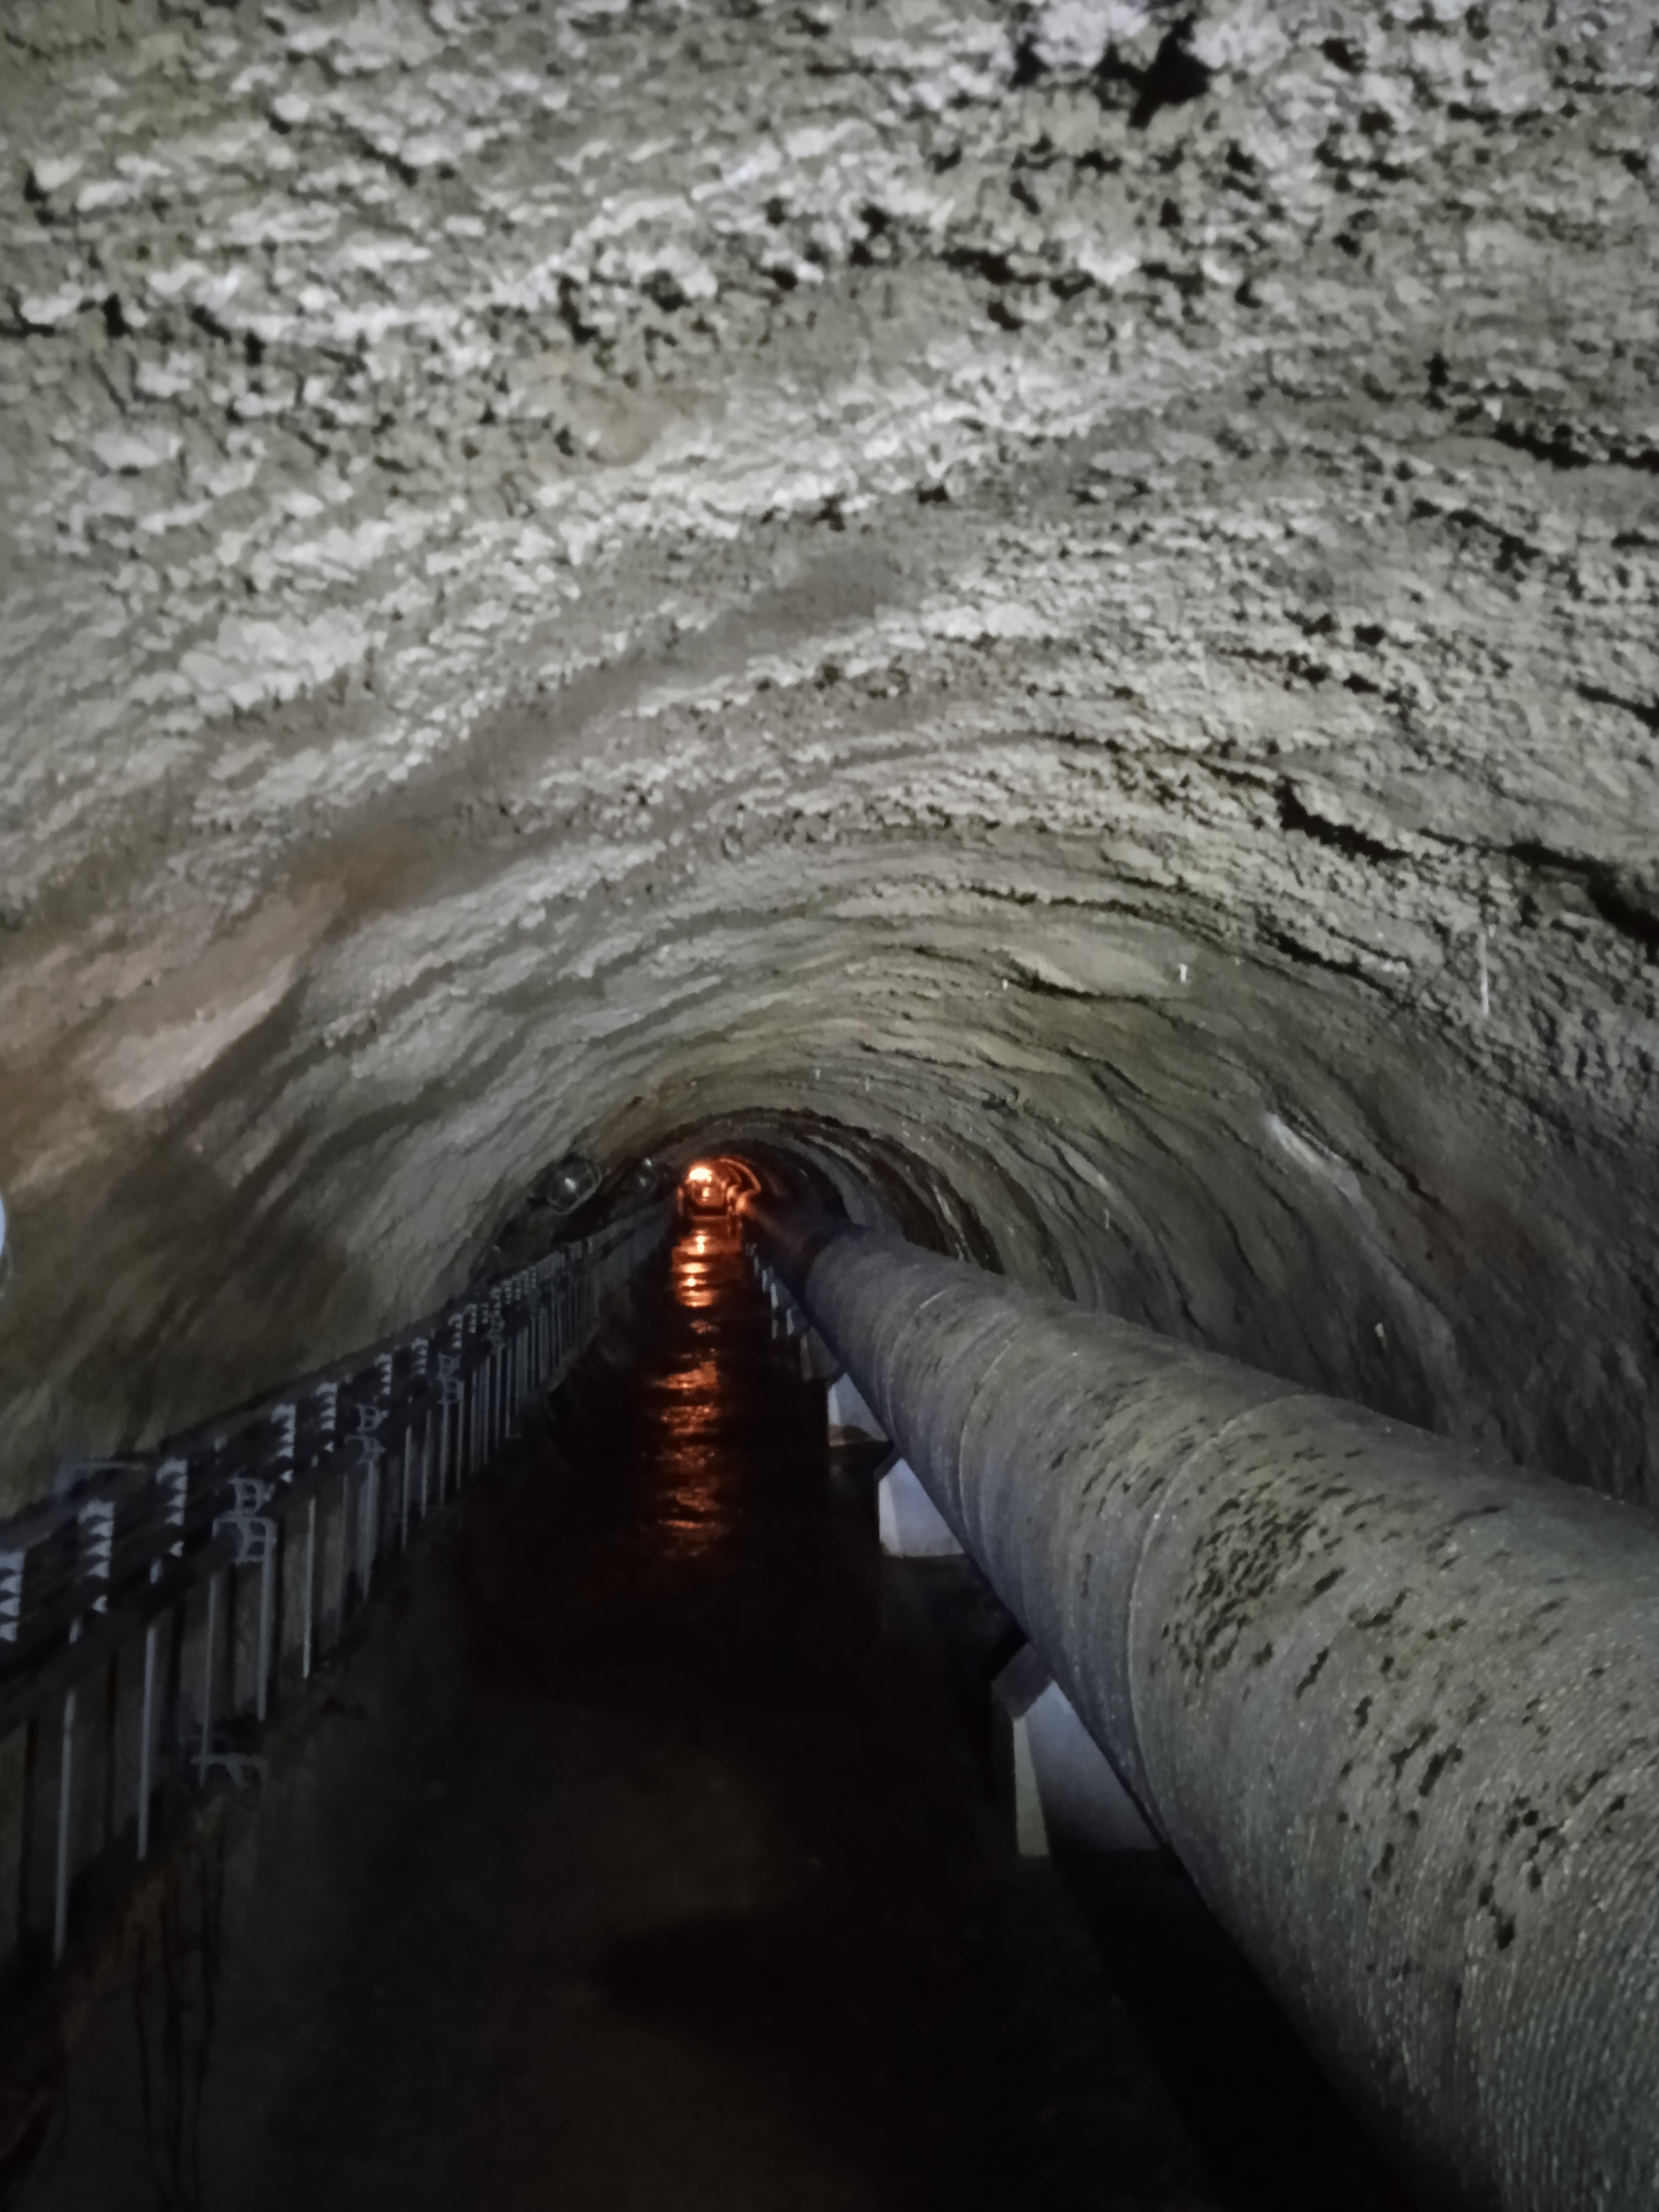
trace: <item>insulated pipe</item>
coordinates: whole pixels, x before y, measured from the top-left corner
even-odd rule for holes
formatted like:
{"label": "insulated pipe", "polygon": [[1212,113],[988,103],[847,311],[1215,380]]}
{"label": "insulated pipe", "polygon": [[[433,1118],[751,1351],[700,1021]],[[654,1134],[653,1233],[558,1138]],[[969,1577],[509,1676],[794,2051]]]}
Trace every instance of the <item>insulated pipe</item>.
{"label": "insulated pipe", "polygon": [[1565,1485],[1479,1460],[1426,1433],[860,1229],[749,1202],[748,1224],[1196,1884],[1423,2202],[1522,2212],[1649,2212],[1659,2201],[1659,1528],[1643,1513]]}

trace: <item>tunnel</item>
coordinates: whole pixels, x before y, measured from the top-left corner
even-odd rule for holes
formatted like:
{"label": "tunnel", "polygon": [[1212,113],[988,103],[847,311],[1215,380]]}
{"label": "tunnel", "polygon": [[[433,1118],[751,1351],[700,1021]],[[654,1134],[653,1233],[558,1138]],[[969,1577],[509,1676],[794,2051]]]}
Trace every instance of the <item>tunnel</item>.
{"label": "tunnel", "polygon": [[[1636,1620],[1659,1485],[1659,415],[1653,380],[1659,41],[1634,0],[0,0],[0,1717],[27,1644],[36,1558],[81,1546],[80,1584],[15,1773],[0,1741],[0,1890],[15,1832],[55,2027],[0,2035],[0,2200],[27,2205],[496,2203],[1222,2207],[1659,2203],[1590,2083],[1516,2164],[1377,2112],[1464,2110],[1465,2023],[1432,2060],[1354,2057],[1233,1877],[1259,1841],[1182,1825],[1249,1734],[1218,1729],[1182,1799],[1084,1654],[1083,1522],[996,1518],[1024,1438],[1053,1435],[1054,1482],[1110,1424],[1072,1373],[1177,1376],[1194,1454],[1279,1419],[1279,1472],[1344,1423],[1409,1486],[1534,1534],[1457,1558],[1493,1619],[1553,1574],[1583,1626],[1517,1656],[1534,1711],[1586,1742],[1659,1705],[1659,1687],[1597,1692],[1594,1591]],[[75,1689],[74,1639],[113,1634],[108,1507],[258,1408],[264,1480],[396,1426],[422,1389],[421,1484],[391,1547],[336,1577],[374,1601],[330,1653],[279,1612],[245,1741],[198,1734],[226,1803],[158,1833],[96,1976],[81,1960],[105,1893],[71,1876],[69,1744],[129,1693]],[[1024,1643],[1148,1826],[1145,1849],[1022,1857],[1008,1821],[994,1690]],[[1564,1864],[1593,1865],[1590,1803],[1651,1804],[1644,1735],[1562,1817]],[[942,1531],[933,1559],[885,1551],[898,1465]],[[1651,1933],[1630,1936],[1618,2018],[1659,2029]],[[957,1330],[980,1328],[1027,1382],[1005,1407]],[[1528,1924],[1471,1890],[1466,1916],[1512,1960]],[[1335,1660],[1260,1755],[1309,1743]],[[183,1653],[244,1628],[179,1595]],[[202,1541],[248,1545],[269,1501],[231,1502]],[[1542,1970],[1521,2039],[1558,2018],[1571,1966]],[[1199,1570],[1158,1625],[1194,1634]],[[1592,2148],[1553,2181],[1553,2130]]]}

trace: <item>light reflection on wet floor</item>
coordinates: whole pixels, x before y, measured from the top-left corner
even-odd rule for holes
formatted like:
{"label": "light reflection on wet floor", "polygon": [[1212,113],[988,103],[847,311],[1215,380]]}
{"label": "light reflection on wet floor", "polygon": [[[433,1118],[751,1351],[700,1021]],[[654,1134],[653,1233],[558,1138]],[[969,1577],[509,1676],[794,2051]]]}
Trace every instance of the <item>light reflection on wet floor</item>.
{"label": "light reflection on wet floor", "polygon": [[671,1294],[675,1303],[690,1310],[711,1310],[718,1304],[715,1255],[729,1255],[738,1232],[735,1223],[723,1220],[717,1227],[708,1226],[693,1231],[682,1237],[674,1249],[671,1265]]}
{"label": "light reflection on wet floor", "polygon": [[[1019,1862],[984,1766],[988,1684],[1006,1656],[1011,1625],[965,1567],[896,1568],[878,1553],[870,1463],[826,1450],[823,1392],[804,1383],[744,1265],[734,1223],[688,1223],[668,1262],[577,1367],[541,1425],[415,1562],[428,1595],[408,1616],[421,1669],[386,1678],[374,1707],[338,1708],[351,1784],[345,1831],[325,1852],[298,1828],[268,1857],[250,1954],[227,1984],[204,2122],[210,2212],[445,2212],[644,2208],[661,2212],[948,2212],[992,2202],[1012,2212],[1383,2212],[1344,2155],[1289,2172],[1286,2147],[1314,2135],[1308,2098],[1264,2092],[1260,2014],[1218,2039],[1188,1898],[1156,1869],[1100,1909],[1110,1974],[1051,1869]],[[1215,2188],[1130,2023],[1115,1977],[1121,1959],[1180,2087],[1231,2172]],[[80,2190],[63,2160],[56,2189],[29,2212],[143,2212],[155,2202],[141,2156]],[[449,1719],[426,1734],[433,1638],[455,1655]],[[92,2156],[122,2142],[101,2094],[71,2140]],[[363,1840],[362,1761],[377,1765],[380,1843]],[[1195,2045],[1218,2083],[1190,2097]]]}
{"label": "light reflection on wet floor", "polygon": [[[1201,2110],[1198,2118],[1227,2177],[1214,2201],[1194,2173],[1176,2180],[1185,2152],[1163,2134],[1161,2085],[1138,2112],[1105,2112],[1073,2075],[1073,2056],[1045,2050],[1036,2063],[1045,2121],[1018,2155],[1048,2169],[1035,2197],[1048,2208],[1096,2202],[1103,2170],[1113,2172],[1121,2203],[1196,2209],[1212,2202],[1231,2212],[1302,2212],[1340,2195],[1351,2212],[1406,2212],[1382,2176],[1178,1873],[1162,1863],[1072,1869],[1075,1899],[1095,1924],[1097,1940],[1133,1984],[1147,2027]],[[667,1269],[666,1332],[641,1382],[633,1419],[635,1479],[650,1498],[661,1556],[701,1575],[744,1574],[762,1522],[771,1517],[786,1541],[800,1528],[800,1480],[823,1453],[805,1444],[795,1401],[805,1395],[772,1340],[770,1312],[746,1274],[738,1223],[700,1221],[678,1237]],[[1060,2044],[1094,2045],[1097,2064],[1117,2032],[1104,2026],[1116,2000],[1099,1995],[1084,2002],[1081,2019],[1062,2000],[1054,2025]],[[965,1585],[943,1604],[943,1637],[992,1635]],[[1218,2016],[1213,2035],[1193,2035],[1194,2020],[1212,2004]],[[1280,2122],[1304,2138],[1294,2160],[1284,2156]],[[1059,1979],[1078,1975],[1078,1999],[1088,1978],[1073,1958]],[[1064,1953],[1076,1938],[1054,1928],[1046,1938]],[[959,2106],[954,2122],[971,2139],[975,2126]],[[988,1663],[973,1691],[975,1707],[983,1705]],[[915,1650],[887,1662],[916,1670]],[[1210,2081],[1232,2069],[1242,2087]],[[884,1615],[882,1644],[898,1623]]]}
{"label": "light reflection on wet floor", "polygon": [[702,1556],[732,1534],[743,1502],[733,1449],[744,1427],[743,1378],[734,1353],[749,1332],[733,1334],[731,1292],[742,1285],[741,1232],[735,1220],[723,1218],[686,1230],[674,1245],[669,1268],[669,1303],[682,1316],[669,1356],[650,1377],[643,1407],[641,1448],[657,1472],[657,1503],[661,1525],[682,1554]]}

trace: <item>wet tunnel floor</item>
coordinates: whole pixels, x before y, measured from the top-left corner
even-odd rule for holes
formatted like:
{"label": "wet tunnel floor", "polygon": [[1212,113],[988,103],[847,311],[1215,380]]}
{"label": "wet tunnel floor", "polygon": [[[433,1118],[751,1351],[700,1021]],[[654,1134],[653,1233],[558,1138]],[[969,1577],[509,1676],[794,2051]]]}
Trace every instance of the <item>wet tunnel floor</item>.
{"label": "wet tunnel floor", "polygon": [[[822,1389],[800,1382],[723,1220],[682,1234],[661,1293],[610,1331],[502,1474],[473,1490],[434,1566],[455,1650],[454,1720],[380,1757],[356,1875],[334,1874],[319,1837],[264,1814],[243,1957],[228,1951],[215,2010],[175,2036],[174,2072],[206,2056],[198,2112],[175,2083],[174,2120],[200,2151],[150,2148],[161,2193],[117,2148],[133,2092],[112,2068],[82,2067],[27,2203],[41,2212],[198,2202],[217,2212],[491,2207],[491,2212],[769,2212],[975,2206],[1368,2212],[1397,2203],[1174,1869],[1146,1859],[1065,1870],[1019,1860],[990,1779],[988,1683],[1013,1641],[1008,1621],[966,1565],[885,1562],[876,1547],[872,1466],[826,1452]],[[346,1673],[339,1727],[392,1728],[388,1705],[351,1705]],[[166,2053],[148,2062],[153,2137]]]}

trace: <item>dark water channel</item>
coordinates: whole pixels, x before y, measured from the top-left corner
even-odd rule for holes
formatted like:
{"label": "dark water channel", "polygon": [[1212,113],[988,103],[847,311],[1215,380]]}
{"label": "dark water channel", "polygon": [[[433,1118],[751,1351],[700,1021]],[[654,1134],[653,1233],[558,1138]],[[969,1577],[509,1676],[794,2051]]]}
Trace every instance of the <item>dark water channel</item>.
{"label": "dark water channel", "polygon": [[[987,1684],[1013,1642],[1008,1620],[965,1565],[884,1562],[876,1547],[872,1466],[826,1453],[821,1390],[801,1382],[747,1276],[730,1224],[715,1217],[681,1234],[659,1293],[609,1333],[504,1474],[477,1488],[410,1586],[398,1650],[432,1653],[428,1725],[390,1693],[341,1701],[337,1729],[378,1740],[374,1807],[352,1838],[268,1815],[212,2021],[197,2019],[206,2067],[197,2116],[200,2202],[214,2212],[842,2212],[842,2208],[1121,2208],[1121,2212],[1381,2212],[1398,2201],[1177,1871],[1146,1859],[1066,1869],[1019,1860],[991,1784]],[[132,2029],[112,2012],[75,2081],[28,2203],[40,2212],[197,2202],[195,2180],[152,2179],[120,2148],[133,2083],[108,2055]]]}

